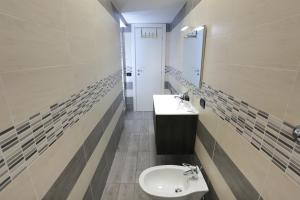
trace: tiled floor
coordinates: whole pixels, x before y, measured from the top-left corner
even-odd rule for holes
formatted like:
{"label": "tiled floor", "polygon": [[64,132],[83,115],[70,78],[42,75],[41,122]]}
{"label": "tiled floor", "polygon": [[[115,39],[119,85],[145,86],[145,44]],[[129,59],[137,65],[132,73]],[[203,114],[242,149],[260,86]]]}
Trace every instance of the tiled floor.
{"label": "tiled floor", "polygon": [[180,164],[184,162],[195,164],[196,160],[193,155],[156,155],[155,148],[154,130],[152,116],[152,112],[128,112],[126,115],[124,130],[121,137],[118,147],[109,175],[104,192],[103,191],[102,200],[146,200],[150,199],[146,197],[140,189],[138,183],[138,177],[143,170],[152,166],[166,164]]}

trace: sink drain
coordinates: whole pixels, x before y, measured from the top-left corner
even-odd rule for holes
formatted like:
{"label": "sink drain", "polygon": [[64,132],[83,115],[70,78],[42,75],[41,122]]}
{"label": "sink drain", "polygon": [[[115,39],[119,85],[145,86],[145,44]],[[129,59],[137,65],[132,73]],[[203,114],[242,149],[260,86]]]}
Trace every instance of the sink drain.
{"label": "sink drain", "polygon": [[178,193],[182,192],[182,189],[181,188],[177,188],[176,187],[175,192]]}

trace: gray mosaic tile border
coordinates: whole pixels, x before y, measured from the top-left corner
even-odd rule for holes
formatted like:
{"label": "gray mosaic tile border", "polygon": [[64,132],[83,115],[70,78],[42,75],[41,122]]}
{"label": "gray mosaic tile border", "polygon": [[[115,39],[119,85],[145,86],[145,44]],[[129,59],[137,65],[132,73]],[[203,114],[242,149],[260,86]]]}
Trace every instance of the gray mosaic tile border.
{"label": "gray mosaic tile border", "polygon": [[[123,93],[121,92],[115,99],[95,127],[91,132],[84,142],[60,175],[42,199],[44,200],[61,199],[67,199],[70,193],[73,189],[81,174],[97,146],[107,128],[111,122],[112,117],[113,118],[123,99]],[[108,168],[110,168],[112,160],[114,156],[115,148],[119,140],[119,136],[123,128],[124,114],[124,110],[120,115],[117,123],[112,134],[109,142],[106,147],[102,157],[100,161],[102,167],[103,166],[107,165]],[[104,175],[100,177],[93,177],[99,179],[104,179]],[[110,151],[114,149],[114,152]]]}
{"label": "gray mosaic tile border", "polygon": [[204,82],[202,84],[200,89],[196,87],[188,81],[183,78],[182,72],[170,66],[166,66],[165,71],[166,77],[171,76],[182,85],[188,89],[194,95],[206,99],[206,106],[210,107],[222,120],[225,120],[233,126],[238,134],[242,135],[254,148],[263,154],[290,178],[299,184],[300,184],[300,144],[296,142],[292,136],[292,133],[294,126],[280,119],[250,105],[240,99],[227,94],[220,90],[216,90]]}
{"label": "gray mosaic tile border", "polygon": [[83,89],[78,93],[73,95],[62,102],[53,104],[46,112],[41,112],[31,116],[23,122],[14,126],[10,127],[5,130],[0,131],[0,191],[2,190],[39,156],[62,136],[65,130],[77,123],[84,114],[91,110],[91,108],[110,92],[112,88],[122,80],[121,74],[121,70],[118,71],[109,76],[90,85]]}

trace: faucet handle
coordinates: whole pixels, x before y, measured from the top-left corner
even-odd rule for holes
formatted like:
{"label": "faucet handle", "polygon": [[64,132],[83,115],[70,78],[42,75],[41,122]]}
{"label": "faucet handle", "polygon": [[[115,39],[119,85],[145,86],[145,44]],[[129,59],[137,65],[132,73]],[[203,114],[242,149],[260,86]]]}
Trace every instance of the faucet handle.
{"label": "faucet handle", "polygon": [[187,163],[182,163],[183,166],[191,168],[189,167],[192,167],[192,165]]}
{"label": "faucet handle", "polygon": [[200,168],[196,165],[192,165],[187,163],[182,163],[182,165],[189,168],[189,169],[197,174],[200,172]]}

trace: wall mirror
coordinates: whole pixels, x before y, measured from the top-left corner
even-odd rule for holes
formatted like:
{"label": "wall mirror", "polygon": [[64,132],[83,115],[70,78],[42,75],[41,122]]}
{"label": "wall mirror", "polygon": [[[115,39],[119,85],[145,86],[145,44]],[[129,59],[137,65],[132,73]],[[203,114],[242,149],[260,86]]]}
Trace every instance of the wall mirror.
{"label": "wall mirror", "polygon": [[204,25],[193,29],[189,31],[185,31],[184,34],[183,42],[183,46],[182,50],[183,50],[182,58],[183,76],[184,78],[197,87],[201,87],[202,76],[204,56],[205,42],[206,32],[206,28]]}

